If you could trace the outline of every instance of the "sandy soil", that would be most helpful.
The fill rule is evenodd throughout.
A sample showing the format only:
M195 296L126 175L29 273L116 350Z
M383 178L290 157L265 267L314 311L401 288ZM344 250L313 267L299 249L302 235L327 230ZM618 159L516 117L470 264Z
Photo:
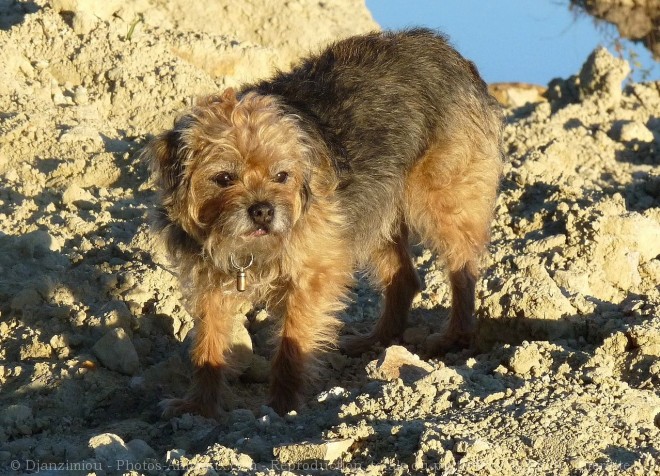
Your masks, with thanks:
M360 0L249 2L237 13L231 1L215 1L205 10L182 1L40 0L33 2L0 2L0 413L0 474L81 474L80 468L96 474L320 474L557 474L660 475L660 117L660 82L632 85L625 80L629 65L598 49L575 76L548 84L548 100L508 110L504 144L508 159L493 229L493 240L478 289L480 329L477 350L426 362L417 358L448 314L449 294L441 266L425 248L415 248L416 260L426 287L415 302L410 327L400 344L354 359L332 352L319 384L300 411L281 418L263 405L266 393L269 321L266 311L247 308L244 326L238 324L235 338L245 373L232 386L236 399L221 422L188 415L163 421L156 404L164 396L182 394L187 386L186 337L193 326L166 258L148 231L146 216L155 199L138 152L150 135L166 127L192 97L261 76L332 37L373 29L375 25ZM348 333L369 328L378 314L378 297L361 283L344 317Z

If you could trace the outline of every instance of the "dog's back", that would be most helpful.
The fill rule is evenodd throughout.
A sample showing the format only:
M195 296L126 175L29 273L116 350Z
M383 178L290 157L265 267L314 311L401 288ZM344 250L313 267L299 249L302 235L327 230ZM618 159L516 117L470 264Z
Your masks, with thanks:
M425 28L399 32L374 33L337 42L318 55L308 59L292 70L248 89L279 97L283 103L316 128L336 160L340 181L339 196L344 205L352 236L362 249L369 250L377 246L378 239L388 239L396 230L403 211L402 203L406 179L413 166L433 144L451 137L455 130L474 129L475 136L500 126L492 124L499 121L498 105L490 96L474 65L453 49L443 36Z

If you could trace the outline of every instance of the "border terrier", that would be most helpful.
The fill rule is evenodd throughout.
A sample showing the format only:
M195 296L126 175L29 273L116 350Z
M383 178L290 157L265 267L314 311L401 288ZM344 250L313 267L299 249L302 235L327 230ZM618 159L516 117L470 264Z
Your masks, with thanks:
M230 336L235 314L245 300L265 303L273 314L280 317L271 372L270 405L281 415L299 404L301 390L321 352L336 345L340 322L336 316L345 306L355 271L364 270L383 295L382 313L371 334L346 337L340 345L349 354L359 354L378 342L385 346L403 333L412 302L422 287L408 250L409 231L445 260L451 286L452 309L443 335L426 350L434 356L453 346L468 346L476 331L475 290L479 259L486 246L502 167L501 140L502 114L473 63L463 58L442 35L424 28L397 32L378 32L338 41L320 53L303 60L289 72L278 72L273 78L202 99L176 120L173 128L155 137L145 152L161 197L154 224L180 273L181 282L196 324L191 358L194 368L191 388L184 398L164 401L165 415L193 412L208 416L218 415L223 376L231 370Z

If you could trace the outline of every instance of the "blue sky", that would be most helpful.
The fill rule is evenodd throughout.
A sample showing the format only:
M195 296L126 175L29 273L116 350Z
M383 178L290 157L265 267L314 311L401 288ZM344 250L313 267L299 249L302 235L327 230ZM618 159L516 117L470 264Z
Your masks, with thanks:
M568 0L365 0L374 18L385 29L396 29L419 25L438 29L449 35L452 43L463 55L476 63L484 79L489 82L518 81L546 85L552 78L559 77L565 78L577 73L591 51L600 44L613 51L613 41L616 36L615 27L595 26L593 20L586 15L576 15L567 8ZM626 47L631 48L638 55L645 68L652 67L649 79L660 79L660 68L642 46L634 46L629 42L625 42ZM641 72L634 75L636 80L641 80Z

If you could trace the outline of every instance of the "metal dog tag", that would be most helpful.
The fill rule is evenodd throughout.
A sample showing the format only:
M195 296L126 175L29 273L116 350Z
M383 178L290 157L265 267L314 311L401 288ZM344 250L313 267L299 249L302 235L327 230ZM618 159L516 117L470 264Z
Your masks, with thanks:
M244 270L240 270L237 272L236 281L236 286L238 291L243 293L246 289L246 273Z
M235 262L233 254L231 254L230 259L232 266L237 270L236 279L236 287L237 291L242 292L246 291L246 274L245 270L251 266L253 262L253 255L250 256L250 260L248 264L244 266L240 266Z

